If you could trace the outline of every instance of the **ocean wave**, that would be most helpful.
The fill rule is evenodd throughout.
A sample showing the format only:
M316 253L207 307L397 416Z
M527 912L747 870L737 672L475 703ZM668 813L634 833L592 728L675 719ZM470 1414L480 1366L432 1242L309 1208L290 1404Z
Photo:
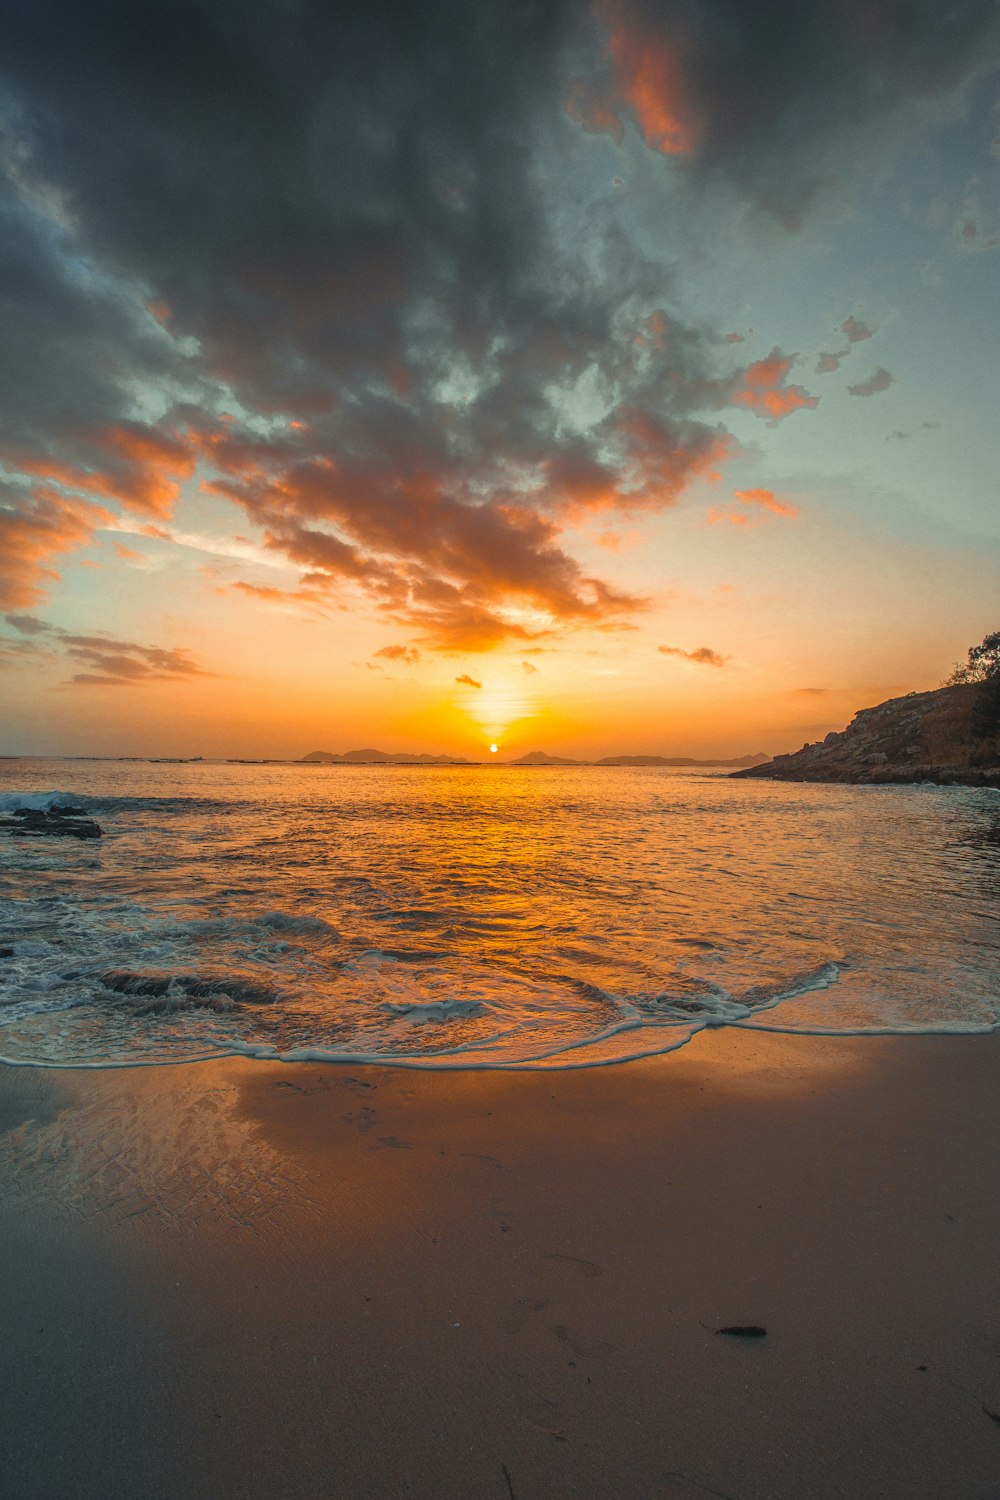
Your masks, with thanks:
M123 796L108 794L92 794L59 790L40 791L7 791L0 793L0 813L13 812L19 809L49 811L55 808L73 807L82 810L107 812L138 810L165 811L212 811L234 806L231 802L212 798L181 796Z
M111 970L85 976L98 982L104 990L132 1002L136 1014L154 1014L174 1012L185 1007L206 1007L219 1012L246 1005L256 1006L276 1004L281 994L276 987L263 984L252 976L229 973L225 974L145 973L126 970Z
M35 792L0 792L0 812L13 812L21 809L47 811L57 807L82 806L89 800L76 794L57 790Z

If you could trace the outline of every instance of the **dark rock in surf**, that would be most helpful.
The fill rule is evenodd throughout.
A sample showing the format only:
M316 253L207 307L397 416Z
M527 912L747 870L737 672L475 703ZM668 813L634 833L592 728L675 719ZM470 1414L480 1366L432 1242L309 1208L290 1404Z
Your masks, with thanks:
M58 806L47 810L18 807L10 817L0 818L0 831L16 837L55 836L68 836L80 839L93 839L102 837L102 830L97 822L84 816L83 808Z

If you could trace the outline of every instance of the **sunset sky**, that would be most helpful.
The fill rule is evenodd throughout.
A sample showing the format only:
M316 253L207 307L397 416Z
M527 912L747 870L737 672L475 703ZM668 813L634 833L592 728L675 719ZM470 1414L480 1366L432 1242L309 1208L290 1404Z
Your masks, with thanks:
M886 697L937 685L971 644L1000 626L1000 9L990 0L837 0L795 7L775 0L430 0L424 4L36 2L4 10L0 67L0 623L3 753L283 756L364 746L465 755L649 753L724 755L794 749Z

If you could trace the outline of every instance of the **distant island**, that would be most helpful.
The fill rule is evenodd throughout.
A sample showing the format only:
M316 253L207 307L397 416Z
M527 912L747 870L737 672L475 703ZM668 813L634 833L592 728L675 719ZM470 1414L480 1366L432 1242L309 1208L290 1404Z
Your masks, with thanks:
M532 751L514 760L494 762L499 764L521 766L619 766L694 768L747 768L768 762L768 757L762 752L731 759L700 759L689 757L633 756L625 755L608 757L595 761L569 759L550 755L543 751ZM463 758L440 755L398 753L366 748L343 753L315 750L303 756L300 763L325 764L461 765L468 766L482 763Z
M340 754L322 750L313 751L302 757L302 763L333 764L405 764L428 765L472 765L477 763L462 758L440 755L387 752L372 748L364 748Z
M846 729L828 734L822 741L804 745L800 750L735 772L734 776L791 781L901 784L928 783L1000 787L1000 762L996 739L976 733L975 716L982 693L981 684L965 682L889 700L858 712Z

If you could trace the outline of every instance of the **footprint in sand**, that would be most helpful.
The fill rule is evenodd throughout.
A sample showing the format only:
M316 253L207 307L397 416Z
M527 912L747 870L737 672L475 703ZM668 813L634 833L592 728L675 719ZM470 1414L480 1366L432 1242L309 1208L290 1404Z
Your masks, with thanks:
M552 1261L563 1262L583 1276L589 1278L597 1277L604 1274L604 1268L589 1260L571 1254L558 1252L547 1252L543 1258Z
M515 1335L521 1332L533 1318L546 1311L549 1305L547 1299L540 1298L520 1297L512 1310L502 1321L501 1326L505 1332L511 1335Z
M514 1369L508 1373L513 1389L515 1403L520 1414L534 1425L554 1436L561 1436L560 1409L557 1404L542 1395L528 1383L520 1371Z
M372 1151L387 1149L412 1150L412 1144L396 1136L380 1137L376 1144L366 1149Z
M616 1346L612 1342L600 1340L592 1342L585 1342L573 1333L573 1331L564 1325L553 1325L549 1332L581 1359L606 1358L615 1352Z

